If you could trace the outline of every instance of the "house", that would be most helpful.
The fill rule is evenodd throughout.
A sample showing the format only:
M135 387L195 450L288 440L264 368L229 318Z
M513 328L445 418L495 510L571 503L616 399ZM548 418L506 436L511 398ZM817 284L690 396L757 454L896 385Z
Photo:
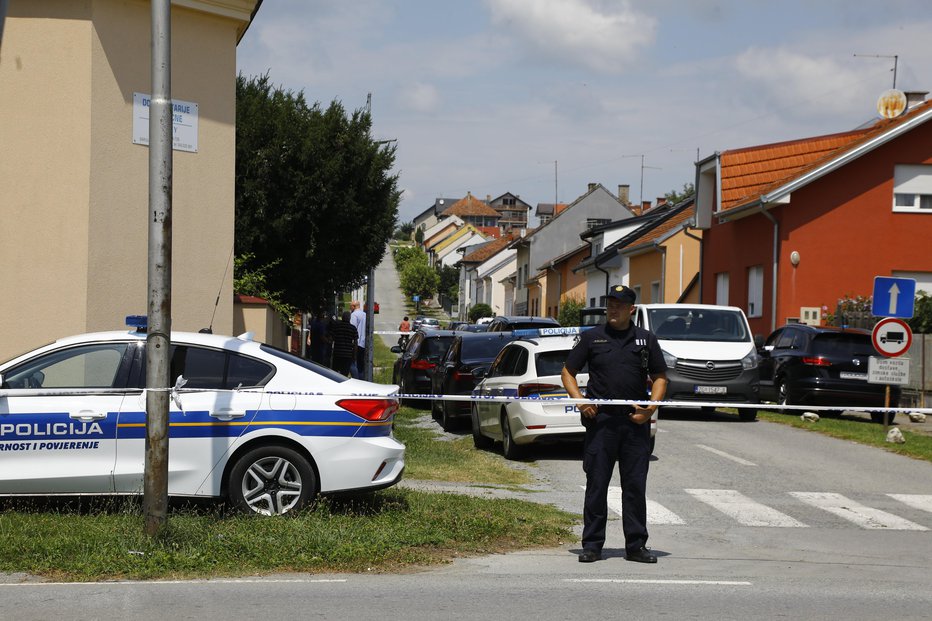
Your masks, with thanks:
M460 248L469 246L487 240L485 236L473 226L467 223L450 235L431 248L428 253L430 265L452 266L459 260L459 256L455 251Z
M587 278L587 299L590 306L603 305L608 286L618 283L628 285L637 292L639 301L645 303L666 303L684 301L698 301L698 276L701 233L694 228L694 201L692 195L674 206L660 200L660 205L646 211L640 216L594 228L580 236L585 240L589 239L595 255L579 264L577 270L585 270Z
M515 295L515 314L538 316L542 307L542 301L547 299L548 278L545 271L530 273L532 268L536 269L547 262L578 247L580 234L587 229L616 220L633 217L633 213L614 195L599 183L589 183L587 192L568 205L549 221L513 243L517 253L517 277Z
M7 0L0 68L0 184L3 188L4 226L0 228L0 261L6 295L0 301L0 360L69 334L123 328L125 315L147 312L149 157L147 123L138 128L134 120L144 117L151 86L151 3L107 0L88 2L37 2L33 0ZM215 333L233 332L233 277L229 266L234 240L236 47L260 6L259 0L197 0L171 3L172 96L182 107L184 137L173 151L172 214L172 329L196 331L212 323Z
M419 229L424 232L436 225L440 219L439 215L450 206L455 203L459 199L444 198L436 198L433 204L416 216L413 220L415 230Z
M486 202L500 214L498 224L502 231L507 231L513 229L526 229L528 224L528 214L531 208L531 205L520 199L519 196L508 192L494 199L488 196Z
M467 196L455 202L437 216L442 217L455 215L460 217L463 221L476 227L497 227L501 216L498 211L494 209L484 202L467 193Z
M510 313L513 305L513 288L501 281L514 272L515 251L510 247L512 240L508 235L462 249L463 257L454 264L460 268L460 277L457 316L460 321L467 321L469 310L477 303L487 303L495 310L493 300L501 299L502 314ZM479 279L489 279L480 286ZM482 298L478 297L481 288Z
M547 224L554 216L567 207L567 204L563 203L538 203L535 211L535 215L538 219L539 225Z
M421 245L425 250L432 247L450 235L454 233L466 223L457 216L451 216L438 221L432 226L423 231L423 240Z
M546 275L548 282L540 307L542 316L557 318L563 303L568 298L585 302L587 290L587 280L584 273L575 271L580 262L588 258L592 249L587 242L570 250L563 254L546 261L541 265L537 267L538 274ZM541 282L539 277L536 282Z
M696 224L704 230L700 286L702 302L731 304L744 308L754 333L765 334L784 323L796 321L820 322L824 309L833 312L840 297L871 294L875 275L915 277L918 290L932 291L932 263L927 245L932 236L932 106L925 98L926 93L909 93L909 108L898 118L881 119L853 131L720 152L697 163Z

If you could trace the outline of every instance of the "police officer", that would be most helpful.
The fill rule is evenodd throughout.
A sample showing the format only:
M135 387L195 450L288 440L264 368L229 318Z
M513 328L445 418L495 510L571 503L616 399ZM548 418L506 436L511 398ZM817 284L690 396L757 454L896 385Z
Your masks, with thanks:
M646 484L650 454L649 421L657 405L644 406L583 404L579 407L583 423L586 427L583 464L586 480L581 562L591 562L601 559L601 551L605 541L608 508L607 494L616 460L621 474L623 526L627 560L654 564L657 559L647 548ZM589 398L632 400L644 399L647 394L647 376L653 380L650 401L661 401L666 393L666 366L656 336L631 322L636 293L628 287L618 284L610 288L606 302L606 323L581 333L578 343L569 354L562 372L562 381L570 397L583 398L575 376L588 363L589 379L586 393Z

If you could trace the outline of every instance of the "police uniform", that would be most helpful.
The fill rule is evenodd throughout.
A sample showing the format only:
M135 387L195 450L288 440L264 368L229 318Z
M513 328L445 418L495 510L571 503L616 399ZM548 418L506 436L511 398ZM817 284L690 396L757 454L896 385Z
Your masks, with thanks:
M586 427L583 466L587 479L584 510L583 550L600 553L605 541L607 518L607 494L616 461L619 465L622 490L622 515L626 551L629 559L644 548L648 538L646 508L646 484L650 454L650 423L638 424L629 418L635 407L624 405L600 405L595 418L582 417ZM626 330L618 331L605 323L582 333L577 344L570 353L565 364L568 371L574 375L588 363L587 397L630 400L644 400L647 395L647 377L667 371L662 352L655 336L631 322ZM634 291L620 286L612 289L626 290L633 304Z

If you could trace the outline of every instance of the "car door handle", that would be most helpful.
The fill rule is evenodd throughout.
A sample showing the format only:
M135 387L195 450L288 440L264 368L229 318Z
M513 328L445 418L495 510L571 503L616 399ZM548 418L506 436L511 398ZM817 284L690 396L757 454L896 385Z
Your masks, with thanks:
M70 418L84 422L89 422L101 420L107 418L107 413L90 410L79 410L81 411L69 413Z
M222 421L229 421L231 420L245 417L246 413L245 411L235 411L231 408L222 408L218 410L210 412L210 416Z

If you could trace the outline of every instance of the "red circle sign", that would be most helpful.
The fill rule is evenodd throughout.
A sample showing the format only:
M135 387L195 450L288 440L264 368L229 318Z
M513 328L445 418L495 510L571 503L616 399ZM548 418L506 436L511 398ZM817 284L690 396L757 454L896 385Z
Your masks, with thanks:
M911 345L912 339L912 331L906 322L897 318L885 318L878 322L872 330L872 340L874 348L883 355L889 357L897 357L907 352Z

